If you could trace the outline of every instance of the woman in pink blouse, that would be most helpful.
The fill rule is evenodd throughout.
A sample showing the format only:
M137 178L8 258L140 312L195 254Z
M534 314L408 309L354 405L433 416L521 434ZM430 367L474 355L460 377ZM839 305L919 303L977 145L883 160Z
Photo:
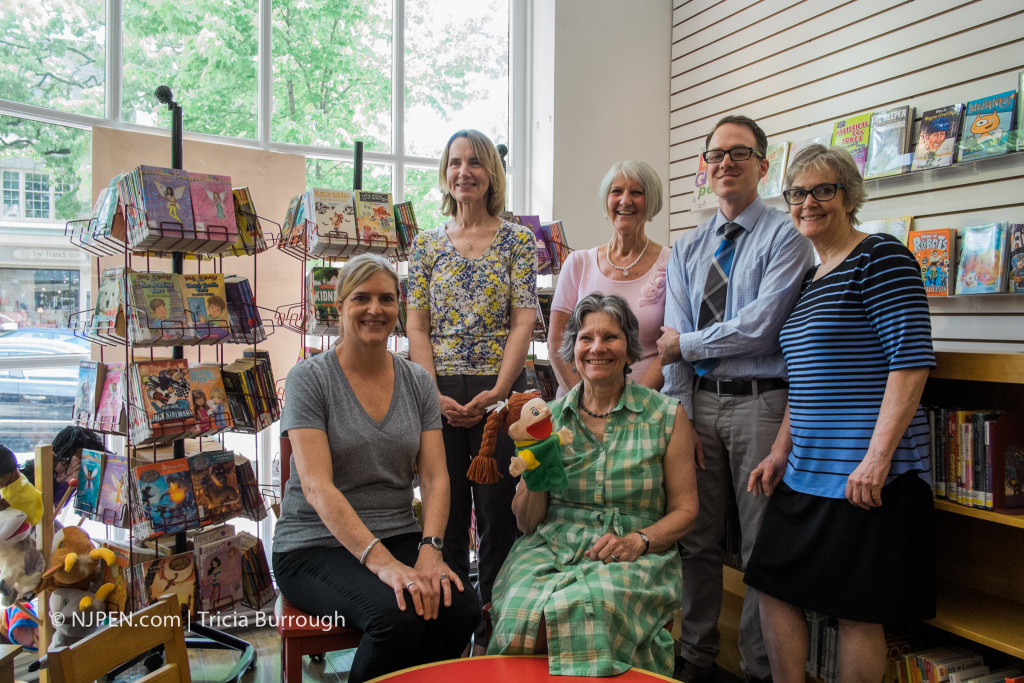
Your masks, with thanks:
M656 390L661 390L663 380L656 343L661 334L665 306L666 270L670 249L651 240L645 233L645 226L662 208L662 184L656 171L647 163L640 161L622 161L613 165L605 175L598 192L599 200L612 225L612 231L608 242L595 248L572 253L561 269L552 304L548 340L549 356L559 382L559 395L564 394L580 380L558 352L567 322L578 301L591 293L615 294L628 301L640 324L640 340L643 351L642 357L627 370L638 383Z

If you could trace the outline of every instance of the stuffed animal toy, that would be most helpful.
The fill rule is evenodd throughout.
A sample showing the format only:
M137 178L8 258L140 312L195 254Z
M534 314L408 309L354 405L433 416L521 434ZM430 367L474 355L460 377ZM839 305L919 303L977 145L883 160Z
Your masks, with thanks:
M550 409L537 392L514 393L507 402L501 402L495 406L486 423L479 453L472 462L467 475L470 480L479 483L494 483L498 479L497 465L493 456L498 428L502 428L515 441L516 455L512 460L509 470L512 476L522 475L530 491L550 491L563 489L568 485L561 454L561 444L572 444L573 434L565 426L554 434Z
M65 587L73 587L88 591L99 574L100 562L104 562L111 567L115 561L114 553L106 548L96 548L85 532L78 527L68 526L55 535L50 568L43 573L39 590L54 590ZM80 607L84 612L88 607L87 603Z
M43 509L41 492L19 471L17 461L13 453L4 446L0 445L0 511L13 507L22 511L26 516L29 524L34 526L41 520Z
M31 528L23 511L13 507L0 511L0 601L5 606L10 606L21 596L32 593L38 588L45 565L42 555L35 547L30 535Z
M38 652L39 628L38 622L31 617L38 618L34 607L31 602L25 602L0 610L0 632L10 643L20 645L26 650L32 652ZM27 611L31 616L25 614L23 610Z
M114 585L108 583L100 587L96 592L94 597L90 590L62 586L51 593L48 601L50 617L54 633L49 646L50 650L73 644L91 634L104 624L107 605L105 600L114 589Z

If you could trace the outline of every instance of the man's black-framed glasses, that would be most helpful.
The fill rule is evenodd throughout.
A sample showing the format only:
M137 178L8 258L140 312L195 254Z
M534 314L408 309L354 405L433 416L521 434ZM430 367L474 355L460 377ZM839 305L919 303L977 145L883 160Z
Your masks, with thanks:
M816 201L828 201L835 197L839 189L844 189L844 185L833 183L826 183L814 187L809 190L803 189L789 189L782 192L786 202L791 205L799 205L803 204L808 195L812 195Z
M704 161L708 163L719 163L723 161L727 154L734 162L738 162L748 160L752 155L763 159L763 155L756 150L749 147L737 147L729 150L708 150L702 153Z

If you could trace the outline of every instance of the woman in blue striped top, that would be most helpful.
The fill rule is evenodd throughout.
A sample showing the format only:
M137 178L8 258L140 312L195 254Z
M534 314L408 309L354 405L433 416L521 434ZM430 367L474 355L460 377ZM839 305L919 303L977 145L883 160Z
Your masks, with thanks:
M884 625L934 617L934 558L929 458L929 429L919 402L929 370L934 365L928 305L918 265L905 245L890 235L858 232L856 213L865 201L864 183L848 151L814 144L798 154L788 172L786 198L796 228L811 241L822 263L808 271L799 300L779 336L789 373L789 405L778 436L770 453L751 475L747 490L772 497L745 574L745 581L760 592L762 624L775 683L803 680L809 644L804 609L836 617L839 625L839 672L847 680L881 680L885 669Z

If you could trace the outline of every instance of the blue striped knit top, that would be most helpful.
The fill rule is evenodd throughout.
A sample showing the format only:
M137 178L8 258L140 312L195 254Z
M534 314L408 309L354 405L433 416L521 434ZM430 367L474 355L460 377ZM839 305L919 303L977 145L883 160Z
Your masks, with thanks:
M794 490L823 497L844 498L847 479L865 455L878 417L889 373L894 370L934 366L929 310L919 268L911 252L892 235L868 235L839 266L818 280L812 280L816 267L807 274L796 306L781 331L780 340L789 373L789 405L793 443L784 480ZM924 412L920 406L894 453L886 484L904 472L916 470L929 482L929 430Z

